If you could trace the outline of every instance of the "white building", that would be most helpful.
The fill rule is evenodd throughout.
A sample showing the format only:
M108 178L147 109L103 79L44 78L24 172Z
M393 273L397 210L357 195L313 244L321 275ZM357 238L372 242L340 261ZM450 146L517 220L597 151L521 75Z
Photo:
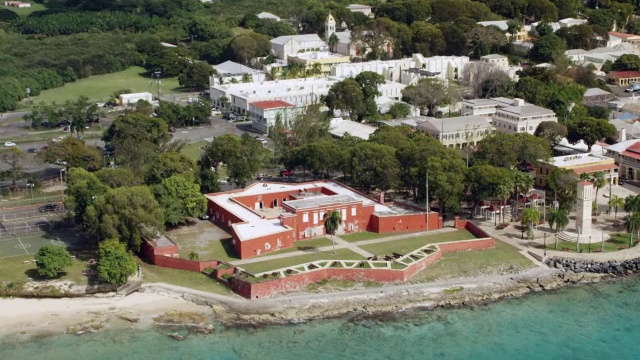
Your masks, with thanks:
M148 92L143 92L145 93L137 93L123 94L119 95L120 105L125 106L135 105L138 101L143 100L152 103L153 99L152 94Z
M394 60L376 61L334 65L331 69L331 76L350 77L354 77L362 72L369 71L382 75L389 81L400 82L406 85L416 84L418 80L425 77L437 78L441 80L452 80L456 79L460 76L465 67L469 62L469 57L465 56L437 56L425 58L422 54L413 54L411 58L406 58Z
M534 105L525 103L523 99L513 99L511 106L499 106L493 116L493 126L499 131L509 133L528 133L533 135L539 124L545 121L552 121L557 122L557 118L554 112L551 110Z
M494 128L484 116L462 116L461 117L445 118L437 119L433 118L429 118L417 124L417 130L425 132L433 136L441 142L444 146L455 148L462 149L468 146L476 146L476 144L490 134L494 132Z
M281 21L281 18L271 13L267 12L262 12L256 15L259 19L269 19L277 21Z
M242 82L246 76L250 76L251 82L261 82L265 80L266 73L257 70L232 61L226 61L226 62L213 66L219 76L212 76L209 82L218 83Z
M372 8L371 6L358 4L351 4L345 7L352 12L358 12L363 14L369 17L373 17Z
M319 102L322 95L326 95L333 84L344 79L342 78L329 77L325 78L310 78L267 81L259 83L217 84L212 83L210 87L210 96L212 104L226 106L232 110L241 113L249 112L249 104L259 101L272 100L281 100L293 104L297 107L305 107L311 104ZM398 100L402 97L401 92L405 85L388 81L379 86L380 96ZM221 99L226 97L226 101Z
M378 129L373 126L349 120L345 120L341 118L335 118L330 121L330 129L329 131L332 136L339 138L343 137L346 134L359 138L363 140L368 140L371 135Z
M6 1L5 0L4 5L8 7L27 8L31 7L31 5L30 3L26 3L19 1Z
M269 127L275 125L277 117L280 117L284 125L288 125L299 112L295 105L281 100L269 100L265 101L258 101L249 104L249 117L252 122L252 127L257 130L267 134Z
M482 62L494 64L499 68L504 71L508 71L509 69L509 64L508 57L503 55L497 54L488 54L490 55L481 56L480 59Z
M290 35L277 37L271 40L272 54L279 59L286 60L289 55L294 55L300 52L315 51L328 51L329 49L327 43L322 40L317 34L308 34L304 35Z
M608 47L601 47L590 50L576 49L567 50L565 53L568 59L578 65L586 66L589 64L593 64L599 71L606 60L614 62L620 55L629 54L640 55L640 51L632 44L627 42Z
M491 121L493 126L499 131L509 133L521 133L525 132L533 134L541 122L546 121L558 121L555 113L551 110L527 103L523 99L495 98L490 99L476 99L463 101L461 105L461 111L463 115L476 115L481 116Z
M584 19L566 18L558 21L560 27L565 28L571 27L573 26L587 24L589 20Z

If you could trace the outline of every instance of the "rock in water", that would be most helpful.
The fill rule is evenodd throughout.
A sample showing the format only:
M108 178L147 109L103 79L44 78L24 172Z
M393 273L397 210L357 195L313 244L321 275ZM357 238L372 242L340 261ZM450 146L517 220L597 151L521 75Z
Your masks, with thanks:
M168 334L168 336L176 340L181 341L185 339L185 337L177 333L170 333L172 334Z

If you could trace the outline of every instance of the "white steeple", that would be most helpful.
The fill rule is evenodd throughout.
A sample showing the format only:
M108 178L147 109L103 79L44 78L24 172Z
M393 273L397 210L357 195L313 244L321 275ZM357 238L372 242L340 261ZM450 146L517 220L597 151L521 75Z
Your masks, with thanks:
M336 32L336 24L335 20L331 14L330 12L325 22L325 37L327 41L329 41L328 40L332 34Z

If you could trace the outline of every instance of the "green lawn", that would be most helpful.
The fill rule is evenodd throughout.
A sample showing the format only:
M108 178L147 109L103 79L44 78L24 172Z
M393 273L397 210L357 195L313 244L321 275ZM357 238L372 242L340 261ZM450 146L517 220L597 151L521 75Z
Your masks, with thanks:
M424 236L424 235L398 240L360 246L362 249L377 255L390 255L393 253L405 254L415 250L428 244L438 243L452 241L475 239L475 236L466 230L458 230L456 231Z
M181 153L193 161L196 162L199 160L203 151L202 147L210 144L206 141L202 140L197 142L186 145L181 151Z
M330 239L325 237L321 237L310 240L301 240L294 242L294 247L272 252L265 253L255 257L263 257L275 255L297 251L308 251L310 252L315 251L319 248L333 245Z
M18 256L0 259L0 282L25 282L30 279L38 279L36 264L32 262L34 259L34 255L30 253L30 255ZM79 284L87 284L87 277L81 273L87 266L86 260L74 259L71 267L67 268L63 274L55 280L63 280L72 281ZM30 264L24 264L23 261L30 261Z
M142 267L144 283L148 283L161 282L190 288L198 290L210 292L227 295L232 293L226 286L203 274L195 272L172 269L159 267L139 261Z
M627 249L629 244L629 234L611 234L609 240L604 241L604 252L611 252L618 251L622 249ZM600 251L603 247L601 241L590 245L581 243L578 249L584 252L593 252ZM558 241L558 250L561 251L576 252L576 242ZM547 249L555 250L555 238L547 238ZM638 239L634 238L634 245ZM542 244L539 248L543 248Z
M340 239L341 238L348 242L355 242L359 241L376 239L388 237L398 235L412 233L410 232L386 233L377 233L365 231L366 232L360 232L349 234L344 235L340 235Z
M292 266L318 260L359 260L364 259L362 256L347 249L337 249L335 255L330 251L301 255L287 258L240 265L238 266L251 273L259 273Z
M4 2L3 1L0 5L0 9L6 9L10 10L14 12L18 15L22 17L25 17L36 11L46 10L46 6L42 4L31 2L31 7L27 8L19 8L8 6L4 6Z
M173 239L178 243L180 250L180 257L186 259L191 252L194 251L198 253L200 260L210 260L231 261L240 260L233 246L231 238L221 239L214 239L207 241L205 246L198 246L188 239L194 236L193 234L181 234L172 236Z
M443 259L437 263L430 266L418 273L411 281L414 282L429 282L444 279L448 279L464 277L470 277L495 274L501 274L511 267L513 269L523 270L535 266L530 260L521 255L515 247L498 240L495 240L496 245L494 249L475 251L467 251L443 254Z
M37 192L34 192L34 196L32 201L29 193L25 192L20 195L20 199L16 196L12 196L10 200L9 200L4 197L0 197L0 208L7 208L24 206L32 204L38 204L45 203L58 202L63 200L64 196L60 194L60 191L52 193L44 193L39 195Z
M88 97L90 101L109 101L112 93L121 89L129 89L134 92L149 92L152 84L152 92L155 96L157 89L156 83L150 79L142 76L144 69L140 67L130 67L129 69L115 73L93 76L70 83L62 87L57 88L44 91L42 93L27 100L23 100L23 103L29 100L34 103L45 102L53 102L62 103L68 100L75 100L80 96L84 96ZM161 94L177 93L179 86L177 78L162 79L160 89Z

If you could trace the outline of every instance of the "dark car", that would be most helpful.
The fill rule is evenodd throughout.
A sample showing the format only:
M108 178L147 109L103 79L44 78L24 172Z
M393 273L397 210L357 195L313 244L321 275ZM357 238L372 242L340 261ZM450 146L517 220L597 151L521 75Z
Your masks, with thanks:
M37 153L38 150L35 148L29 148L27 151L27 152L32 153Z
M50 204L46 204L40 207L39 210L41 212L53 212L58 210L59 206L59 204L51 203Z

